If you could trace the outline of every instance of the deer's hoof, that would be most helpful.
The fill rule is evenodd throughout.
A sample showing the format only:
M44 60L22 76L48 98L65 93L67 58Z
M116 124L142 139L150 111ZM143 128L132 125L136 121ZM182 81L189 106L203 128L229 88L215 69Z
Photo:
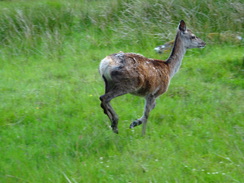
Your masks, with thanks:
M118 134L118 130L117 127L112 127L112 129L114 133Z
M137 126L142 124L143 123L139 120L137 120L133 121L130 125L130 128L133 128Z

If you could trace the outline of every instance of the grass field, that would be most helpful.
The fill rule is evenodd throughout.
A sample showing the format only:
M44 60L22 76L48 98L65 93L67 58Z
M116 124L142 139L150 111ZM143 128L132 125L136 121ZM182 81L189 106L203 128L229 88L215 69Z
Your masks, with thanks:
M0 1L0 120L0 182L7 183L63 183L130 182L134 183L165 182L189 183L193 182L220 183L244 183L243 133L244 109L244 55L243 42L235 42L231 38L210 40L206 35L213 32L237 34L243 37L243 3L237 1L230 3L226 1L176 1L172 2L151 0L119 1L106 0L96 1ZM168 92L158 99L156 108L151 112L145 136L141 137L141 126L129 130L130 123L142 115L144 99L127 94L111 101L120 118L118 135L113 133L109 127L110 123L100 107L99 97L104 91L104 84L98 73L98 67L100 60L109 54L120 51L140 53L150 58L165 59L169 54L158 55L153 48L174 38L176 27L180 19L184 19L194 32L208 43L204 49L190 49L184 58L182 67L172 80ZM163 13L168 16L162 18ZM214 21L218 15L218 22Z

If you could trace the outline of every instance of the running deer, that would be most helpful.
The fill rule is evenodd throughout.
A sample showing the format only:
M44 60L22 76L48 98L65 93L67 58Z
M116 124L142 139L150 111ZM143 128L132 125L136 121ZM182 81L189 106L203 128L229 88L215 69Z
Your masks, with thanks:
M181 65L183 57L187 49L192 48L202 48L205 46L205 42L193 34L190 30L186 29L185 22L181 19L177 32L173 49L168 59L165 61L147 58L139 54L131 53L125 53L121 52L107 56L101 62L99 68L100 73L105 83L105 95L100 96L101 106L111 122L111 127L114 132L118 134L118 117L111 105L110 106L110 101L114 98L128 93L146 98L144 112L141 118L137 119L130 124L130 128L143 124L142 133L144 136L146 129L146 125L149 114L156 104L155 99L166 92L171 79L179 69Z

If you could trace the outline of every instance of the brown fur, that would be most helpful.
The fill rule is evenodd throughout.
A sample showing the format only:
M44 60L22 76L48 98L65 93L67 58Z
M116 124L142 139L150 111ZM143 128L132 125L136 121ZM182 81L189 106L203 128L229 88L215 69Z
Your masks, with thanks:
M121 60L121 64L118 69L111 72L112 79L116 81L116 76L120 82L124 81L125 85L129 87L134 86L129 93L136 95L142 96L146 96L150 93L154 93L155 96L158 96L167 90L167 87L170 79L169 76L169 66L165 61L150 59L138 54L132 53L124 53L120 52L121 55L123 55L123 60ZM114 55L108 56L113 60L116 54L112 54Z

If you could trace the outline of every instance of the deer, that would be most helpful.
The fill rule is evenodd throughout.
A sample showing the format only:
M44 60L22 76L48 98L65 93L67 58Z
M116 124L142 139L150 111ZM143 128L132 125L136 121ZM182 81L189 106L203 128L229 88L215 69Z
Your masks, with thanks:
M162 53L171 51L173 46L174 46L174 40L170 40L172 41L167 42L163 45L158 46L153 49L157 52L157 53L162 54Z
M136 53L125 53L121 51L118 53L112 54L101 60L99 67L99 72L105 83L105 94L100 97L101 107L110 120L113 132L118 134L118 116L109 102L116 97L129 93L133 95L145 98L145 102L144 111L142 117L133 121L130 125L130 129L142 124L142 135L145 135L146 130L146 126L150 111L155 107L157 98L167 91L171 79L178 71L182 63L183 57L187 49L194 48L204 48L206 44L205 42L193 34L192 31L186 28L186 24L182 19L178 26L173 48L170 55L166 61L148 58Z
M218 41L221 42L230 42L236 44L241 44L243 41L243 37L240 36L240 35L227 32L222 32L224 33L208 33L206 37L207 38L211 41L214 42ZM171 40L162 45L155 47L154 49L157 53L162 54L171 51L174 45L174 40Z

